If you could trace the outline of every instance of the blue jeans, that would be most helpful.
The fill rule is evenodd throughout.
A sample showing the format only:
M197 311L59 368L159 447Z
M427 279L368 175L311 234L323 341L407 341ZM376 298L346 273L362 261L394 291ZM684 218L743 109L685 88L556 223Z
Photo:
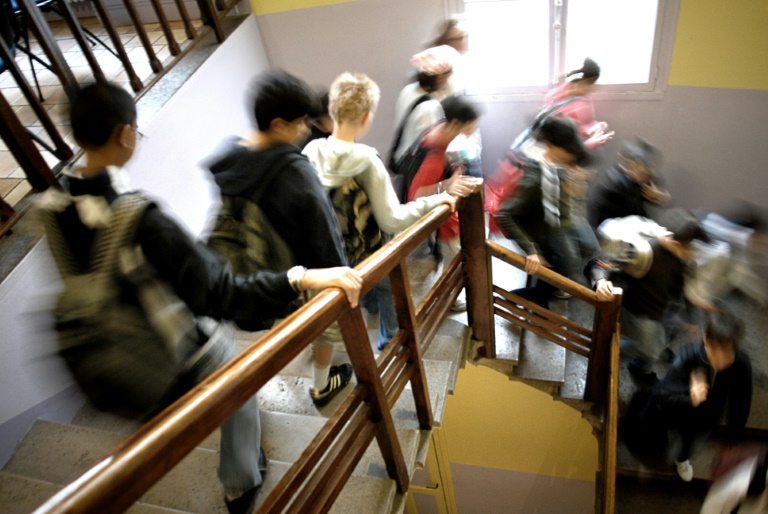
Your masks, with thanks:
M226 493L233 496L238 496L252 488L261 485L262 479L259 468L261 433L259 405L255 394L221 426L221 439L220 462L218 474ZM235 357L234 344L234 330L232 326L225 323L217 331L206 345L205 352L190 371L191 378L198 384L219 368Z
M389 277L386 277L370 290L361 300L361 305L369 312L374 314L378 313L380 317L379 324L379 334L377 344L379 350L383 349L399 330L399 323L395 309L394 304Z

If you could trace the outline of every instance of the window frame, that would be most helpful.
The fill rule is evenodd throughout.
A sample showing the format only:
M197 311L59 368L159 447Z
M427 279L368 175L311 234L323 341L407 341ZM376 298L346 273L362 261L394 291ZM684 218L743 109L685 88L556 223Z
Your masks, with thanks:
M617 100L622 99L645 100L661 100L667 87L679 12L680 0L659 0L649 80L647 83L602 85L598 80L598 86L593 95L594 99ZM549 66L551 81L550 86L508 87L501 86L479 90L469 90L466 95L487 101L495 101L528 100L532 97L539 97L557 82L556 78L563 75L568 70L560 69L555 70L556 52L564 56L567 33L567 26L563 24L559 38L557 30L551 29L549 35L550 39ZM557 17L556 8L561 7L560 20L567 20L568 0L548 0L550 7L550 27L553 27ZM446 16L464 13L465 0L444 0ZM565 59L560 59L559 67L564 68Z

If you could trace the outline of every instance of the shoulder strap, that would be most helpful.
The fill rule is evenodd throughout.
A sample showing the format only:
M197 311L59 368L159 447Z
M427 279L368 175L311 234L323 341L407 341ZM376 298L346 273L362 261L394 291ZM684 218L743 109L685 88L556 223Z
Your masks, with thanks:
M430 95L426 94L416 99L411 105L402 119L396 131L394 139L390 150L389 159L389 165L391 171L396 165L394 154L400 144L405 126L410 116L418 105L431 99Z
M583 99L581 96L569 96L552 105L541 110L534 119L531 125L531 130L536 130L541 123L546 119L555 113L560 109L566 105L574 101Z
M111 205L112 217L108 226L97 231L92 247L92 253L89 265L89 272L117 273L116 260L117 254L120 248L130 243L134 238L139 218L150 202L145 196L139 193L132 193L119 196ZM64 277L80 274L74 257L62 231L55 211L46 209L43 212L43 222L49 246L53 255L60 273Z

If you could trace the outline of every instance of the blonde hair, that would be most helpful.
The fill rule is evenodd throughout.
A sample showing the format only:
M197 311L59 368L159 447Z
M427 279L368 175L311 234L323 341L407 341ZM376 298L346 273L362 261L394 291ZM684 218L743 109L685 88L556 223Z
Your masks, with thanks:
M360 120L367 112L376 112L380 97L380 90L377 84L366 75L362 73L345 72L335 79L330 89L329 96L329 113L336 122L354 122Z

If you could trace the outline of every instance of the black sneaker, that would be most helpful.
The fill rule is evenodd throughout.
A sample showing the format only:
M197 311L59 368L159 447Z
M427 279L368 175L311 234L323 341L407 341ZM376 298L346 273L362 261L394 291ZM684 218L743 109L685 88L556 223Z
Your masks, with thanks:
M330 369L328 382L326 386L323 390L318 390L312 386L310 389L310 395L315 405L319 407L326 404L340 391L347 385L351 378L353 369L350 364L346 363L338 366L332 366Z

